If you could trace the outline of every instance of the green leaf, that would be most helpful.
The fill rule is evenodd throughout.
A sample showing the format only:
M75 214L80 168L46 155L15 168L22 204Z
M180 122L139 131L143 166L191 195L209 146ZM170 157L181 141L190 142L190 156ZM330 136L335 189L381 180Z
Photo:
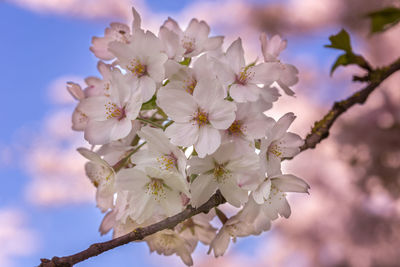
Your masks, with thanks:
M370 70L370 67L367 61L360 55L355 54L352 50L350 38L349 34L343 29L337 34L330 36L329 39L332 43L324 47L342 50L346 53L340 55L336 60L331 69L330 75L332 75L335 70L340 66L346 66L352 64L357 65L366 70Z
M154 95L150 100L142 104L141 110L150 110L155 109L157 108L156 99L156 95Z
M339 56L332 67L330 73L331 76L336 69L338 67L342 65L345 66L349 65L349 60L348 62L347 54L342 54L344 55Z
M331 42L331 44L327 45L325 45L325 47L330 48L342 50L348 53L352 53L352 49L350 41L350 37L348 33L343 29L338 33L338 34L330 36L329 39Z
M371 34L382 32L394 26L398 23L400 22L400 9L398 8L392 7L388 7L381 10L374 12L372 12L367 15L371 20Z

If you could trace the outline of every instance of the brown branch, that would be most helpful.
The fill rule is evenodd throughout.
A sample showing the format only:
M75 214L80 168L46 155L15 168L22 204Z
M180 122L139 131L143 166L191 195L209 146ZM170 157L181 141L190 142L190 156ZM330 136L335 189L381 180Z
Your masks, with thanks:
M135 241L140 240L161 230L174 228L178 224L195 215L201 213L206 213L211 209L225 202L225 198L218 191L204 204L200 208L194 208L189 206L183 211L175 216L169 217L157 223L142 228L138 228L131 232L123 236L105 242L92 244L89 248L71 256L60 257L54 257L50 260L46 259L41 259L40 267L70 267L91 257L96 256L104 252L128 243ZM301 148L301 152L310 148L315 148L315 146L329 135L329 129L338 117L354 105L364 103L372 91L374 91L385 79L398 70L400 70L400 58L388 67L372 70L369 74L370 79L368 85L348 98L339 102L335 102L330 111L319 121L315 123L310 134L308 134L305 140L305 144Z
M135 241L140 240L161 230L174 228L178 224L195 215L201 213L208 213L210 209L219 205L226 201L218 190L207 202L198 208L194 208L189 205L185 210L173 216L167 218L157 223L142 228L140 227L129 233L120 237L105 242L92 244L89 248L71 256L60 257L54 257L50 260L46 259L41 259L40 267L70 267L91 257L96 256L104 252L128 243Z
M400 69L400 58L387 67L381 68L373 70L368 74L369 82L367 86L360 90L355 93L348 98L344 100L334 103L332 107L326 115L319 121L315 122L314 126L311 131L305 139L305 144L300 147L301 151L316 147L316 145L329 136L329 131L336 119L350 108L356 104L362 104L366 101L368 97L382 82L392 74Z

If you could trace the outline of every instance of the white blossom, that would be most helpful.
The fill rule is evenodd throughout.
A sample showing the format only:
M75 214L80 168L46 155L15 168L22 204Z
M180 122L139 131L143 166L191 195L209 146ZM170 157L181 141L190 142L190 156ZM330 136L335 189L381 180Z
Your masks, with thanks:
M281 62L278 58L281 52L286 48L287 42L281 39L281 37L277 35L273 36L269 41L266 34L262 33L260 37L262 51L264 58L264 62L276 62L279 70L279 77L276 81L279 86L286 94L291 96L295 94L293 90L290 87L294 85L298 82L298 71L296 67L290 64L285 64Z
M140 90L134 87L130 81L130 77L121 73L118 69L113 69L112 76L110 82L110 87L108 88L109 94L102 96L96 96L83 99L79 105L80 110L89 118L85 130L85 139L89 141L92 144L105 144L124 137L128 135L132 128L131 120L135 120L141 107L142 100Z
M97 206L104 212L113 207L113 198L115 191L114 185L115 181L115 173L112 167L96 153L92 151L85 148L78 148L78 151L81 155L90 160L90 161L85 164L85 168L86 174L96 188L96 198Z
M219 189L227 202L236 207L239 207L246 202L248 195L248 191L239 184L245 180L250 180L255 177L258 171L258 156L254 153L248 153L238 152L231 143L223 145L213 154L204 158L194 157L190 158L188 162L189 167L188 174L198 174L190 186L192 197L191 202L196 208L203 204Z
M167 90L164 88L160 89L157 95L157 103L163 110L174 122L173 124L166 129L166 135L170 138L173 144L188 147L193 145L200 157L203 157L214 152L221 145L221 137L219 130L227 129L231 125L234 120L235 116L236 105L232 102L225 100L222 89L216 79L203 79L198 81L194 89L193 96L181 90L171 89Z
M144 222L152 216L153 216L155 212L161 210L162 215L170 216L175 215L183 209L180 192L190 196L185 178L178 173L165 170L161 170L151 167L147 167L143 170L135 167L133 168L123 169L118 172L116 179L116 186L118 191L129 191L129 203L130 207L128 211L131 218L139 224Z
M261 165L261 170L263 174L267 172L269 176L281 173L281 160L287 157L289 158L294 156L300 152L300 148L304 143L301 137L296 134L287 131L289 127L296 117L293 113L288 113L283 116L267 130L266 137L261 139L260 153Z
M186 30L182 31L178 24L175 20L168 18L161 27L159 35L164 44L164 46L169 58L178 60L184 57L191 57L196 56L205 51L215 50L221 47L223 40L223 36L209 37L210 29L208 25L205 21L199 21L196 19L191 20Z
M135 36L131 38L129 43L123 43L114 41L109 44L109 51L113 53L116 56L118 64L127 71L129 75L133 77L132 82L136 84L142 93L143 102L146 102L152 98L156 90L157 84L163 81L165 73L164 64L168 58L166 54L162 52L162 45L160 40L151 32L136 31Z
M254 63L247 65L245 63L244 52L241 39L239 38L233 42L227 50L224 57L220 60L215 61L216 70L219 78L223 83L225 91L229 89L230 96L237 102L253 102L258 99L262 88L258 85L270 85L279 78L279 69L277 63L270 63L270 62L258 64Z

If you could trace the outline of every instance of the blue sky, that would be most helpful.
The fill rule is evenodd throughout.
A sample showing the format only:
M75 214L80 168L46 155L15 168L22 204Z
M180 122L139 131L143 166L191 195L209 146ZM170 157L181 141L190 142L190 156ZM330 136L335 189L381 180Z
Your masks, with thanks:
M41 132L43 118L54 110L48 95L48 87L50 82L62 76L68 75L82 77L97 74L96 66L97 61L89 50L91 36L101 35L105 27L111 21L101 20L92 21L76 18L34 13L3 2L0 2L0 25L3 25L2 40L0 47L3 62L0 66L1 90L3 98L0 108L0 120L3 129L0 133L0 147L17 142L30 143L26 131L35 136ZM28 202L24 196L25 185L30 179L19 163L14 165L0 166L0 177L3 186L0 187L0 207L14 207L23 211L27 216L27 226L35 230L41 237L37 252L31 255L15 259L16 266L30 266L38 264L41 257L61 256L73 253L85 248L92 243L109 239L110 235L101 238L97 230L103 216L93 203L59 206L50 208L37 206ZM129 244L82 263L78 266L156 266L156 258L149 260L147 247L143 244ZM322 46L327 40L325 33L313 38L315 46L310 48L310 40L305 37L288 44L292 52L327 54L331 58L334 53L325 51ZM153 11L178 11L191 1L173 1L151 0L148 5ZM239 243L234 249L250 254L256 244L257 238L250 238ZM23 129L28 140L18 140ZM326 66L326 58L320 57L321 65ZM17 155L18 159L24 155Z

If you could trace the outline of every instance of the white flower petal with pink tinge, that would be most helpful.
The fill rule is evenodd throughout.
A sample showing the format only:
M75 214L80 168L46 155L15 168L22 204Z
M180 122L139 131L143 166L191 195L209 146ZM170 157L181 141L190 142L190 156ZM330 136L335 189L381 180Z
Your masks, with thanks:
M173 120L178 123L184 123L189 122L193 119L193 114L197 111L198 107L193 97L189 94L183 91L179 90L166 90L163 88L158 91L157 98L157 103L160 108Z
M195 147L196 151L201 158L205 157L207 154L211 154L215 152L220 145L221 143L221 137L219 131L209 125L199 126L198 140L194 145L194 149Z
M183 146L187 147L191 146L196 143L199 137L199 126L191 122L185 123L178 123L176 122L171 125L165 130L166 135L171 139L171 143L179 146Z
M194 207L199 207L207 201L216 191L218 187L218 185L213 176L213 175L209 174L211 175L199 175L192 183L190 187L192 198L191 197L191 202Z
M130 122L125 119L121 123L116 119L110 119L103 121L89 121L86 127L84 136L87 141L91 144L96 145L109 143L113 140L112 137L118 137L117 139L121 138L128 135L130 131L132 126ZM118 128L122 130L122 132L117 133ZM125 134L123 137L121 134Z
M227 202L236 207L239 207L246 202L248 198L248 194L247 190L245 190L239 187L235 178L234 177L230 177L221 183L219 183L219 188L221 192L221 193L227 201Z

